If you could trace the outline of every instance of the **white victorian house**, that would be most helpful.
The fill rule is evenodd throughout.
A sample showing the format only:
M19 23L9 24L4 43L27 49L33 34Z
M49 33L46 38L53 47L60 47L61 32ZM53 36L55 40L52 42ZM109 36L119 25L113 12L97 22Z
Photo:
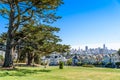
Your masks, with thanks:
M104 54L103 56L103 60L102 61L105 65L111 62L111 56L108 54Z
M67 62L67 59L60 54L51 54L47 56L45 56L42 58L42 62L48 63L50 65L58 65L60 61L61 61L65 63Z
M120 55L119 57L118 53L114 53L113 55L112 53L111 61L114 65L116 62L120 62Z

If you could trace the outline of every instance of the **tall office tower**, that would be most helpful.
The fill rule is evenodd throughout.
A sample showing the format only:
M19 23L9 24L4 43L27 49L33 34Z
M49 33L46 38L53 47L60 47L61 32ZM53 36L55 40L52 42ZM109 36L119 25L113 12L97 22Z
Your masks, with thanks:
M85 51L88 51L88 46L85 46Z
M106 47L104 43L103 45L103 49L106 49Z

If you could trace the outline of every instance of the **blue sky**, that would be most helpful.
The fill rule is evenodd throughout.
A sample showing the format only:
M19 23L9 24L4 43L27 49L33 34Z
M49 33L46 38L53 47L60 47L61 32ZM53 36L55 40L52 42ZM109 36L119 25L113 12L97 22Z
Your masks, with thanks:
M90 47L102 47L103 44L107 44L105 45L109 47L107 48L111 48L116 49L120 48L120 0L73 0L64 0L65 4L60 7L58 12L63 18L56 23L55 22L55 26L59 26L61 28L60 35L63 40L63 43L72 45L72 47L79 47L84 48L85 45L87 45Z
M63 41L62 43L64 44L68 44L72 46L74 48L78 48L78 47L82 48L86 45L90 47L102 47L103 44L107 44L105 45L109 47L107 48L111 48L116 49L120 48L120 0L64 0L64 5L60 6L58 10L58 15L62 16L62 19L59 20L53 24L53 25L58 27L62 29L61 30L58 35L60 36ZM6 20L5 20L0 17L0 33L7 30L8 29L4 29L4 25L6 22Z

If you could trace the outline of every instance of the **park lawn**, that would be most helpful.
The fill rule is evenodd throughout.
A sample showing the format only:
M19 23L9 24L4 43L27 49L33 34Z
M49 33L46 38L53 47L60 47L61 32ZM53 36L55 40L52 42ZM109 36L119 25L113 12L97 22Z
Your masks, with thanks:
M64 69L60 70L58 67L58 66L54 67L49 67L45 68L41 67L17 67L17 69L15 70L4 70L0 69L0 80L120 80L120 69L116 69L104 68L93 68L77 67L64 67Z

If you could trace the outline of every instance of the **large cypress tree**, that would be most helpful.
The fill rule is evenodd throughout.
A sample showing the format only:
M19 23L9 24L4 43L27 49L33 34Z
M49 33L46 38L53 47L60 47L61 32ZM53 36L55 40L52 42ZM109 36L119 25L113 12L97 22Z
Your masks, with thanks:
M37 22L38 24L46 22L44 23L51 23L55 21L59 18L61 17L57 16L56 15L56 11L58 7L62 4L63 4L63 1L61 0L0 0L0 12L1 16L7 19L8 21L8 27L7 38L6 49L5 58L4 62L3 67L9 67L13 66L12 55L12 54L14 51L14 50L16 43L14 39L15 35L17 30L25 24L31 21L32 20L38 21Z

